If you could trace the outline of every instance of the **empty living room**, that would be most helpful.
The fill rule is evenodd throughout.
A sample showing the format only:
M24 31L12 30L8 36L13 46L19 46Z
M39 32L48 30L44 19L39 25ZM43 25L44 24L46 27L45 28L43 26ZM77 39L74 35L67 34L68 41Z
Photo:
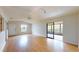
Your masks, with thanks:
M77 6L0 6L0 51L3 52L79 52L79 7Z

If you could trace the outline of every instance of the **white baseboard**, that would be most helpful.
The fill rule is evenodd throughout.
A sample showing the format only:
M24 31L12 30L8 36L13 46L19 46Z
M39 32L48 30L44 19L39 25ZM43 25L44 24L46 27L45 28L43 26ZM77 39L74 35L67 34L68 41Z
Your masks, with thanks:
M67 41L62 41L69 44L71 44L77 46L79 46L77 44Z
M38 36L47 37L44 35L34 34L32 35Z

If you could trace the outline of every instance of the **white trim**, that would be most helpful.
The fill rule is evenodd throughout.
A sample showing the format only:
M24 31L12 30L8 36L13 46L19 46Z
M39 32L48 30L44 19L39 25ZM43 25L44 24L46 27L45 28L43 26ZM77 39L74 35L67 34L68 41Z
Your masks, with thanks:
M62 41L70 44L77 45L78 47L78 44L72 42L66 41Z

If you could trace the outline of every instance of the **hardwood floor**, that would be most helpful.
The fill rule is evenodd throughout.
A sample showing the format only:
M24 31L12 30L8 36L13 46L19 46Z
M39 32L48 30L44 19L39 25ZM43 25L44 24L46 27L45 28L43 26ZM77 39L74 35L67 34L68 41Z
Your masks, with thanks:
M22 35L18 36L10 37L9 38L7 41L5 52L63 52L63 51L67 52L65 51L70 52L75 52L79 51L79 49L75 46L65 43L62 42L62 41L50 39L38 36L30 35Z

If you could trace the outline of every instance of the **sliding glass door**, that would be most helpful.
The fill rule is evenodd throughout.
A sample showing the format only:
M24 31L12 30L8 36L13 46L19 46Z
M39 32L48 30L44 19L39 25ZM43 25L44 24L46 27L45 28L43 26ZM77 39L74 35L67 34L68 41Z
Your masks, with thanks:
M52 23L48 23L47 26L47 37L50 38L54 39L54 22Z
M62 35L63 33L63 22L61 20L60 22L56 22L48 23L47 26L47 37L50 38L54 39L54 36L57 35Z

